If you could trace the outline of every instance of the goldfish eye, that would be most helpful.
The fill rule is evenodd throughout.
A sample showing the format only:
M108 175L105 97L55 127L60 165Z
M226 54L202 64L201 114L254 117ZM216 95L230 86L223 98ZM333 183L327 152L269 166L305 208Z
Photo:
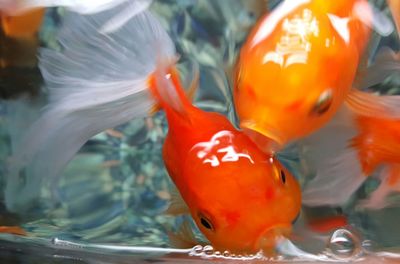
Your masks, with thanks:
M321 115L327 111L328 111L331 105L332 101L332 91L333 90L329 89L327 90L326 90L321 94L316 103L313 107L311 111L311 114L314 115Z
M199 212L199 216L198 214L200 220L200 224L201 223L203 227L212 231L214 231L214 229L213 225L210 220L200 213Z
M284 171L282 170L280 170L281 181L285 184L286 182L286 176Z

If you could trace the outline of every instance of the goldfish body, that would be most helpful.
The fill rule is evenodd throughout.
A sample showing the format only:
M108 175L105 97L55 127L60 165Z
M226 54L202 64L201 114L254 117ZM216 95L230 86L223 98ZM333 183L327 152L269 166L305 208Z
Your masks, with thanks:
M15 16L9 16L1 15L1 22L2 28L6 36L17 38L24 37L31 37L37 33L41 25L45 11L45 9L41 8L39 9L35 9L21 15Z
M268 147L278 148L289 142L308 135L324 125L336 112L350 91L356 74L357 68L370 34L370 30L361 19L358 14L362 11L364 16L371 16L367 1L362 0L348 1L304 0L302 1L285 1L278 7L265 17L255 26L241 50L236 72L236 82L234 92L234 99L237 112L240 119L240 126L248 132L257 143L264 137L268 137L273 142Z
M292 222L300 211L300 193L299 186L291 174L275 159L265 154L244 134L233 127L226 117L216 113L205 112L195 107L185 100L177 76L172 74L173 87L178 87L179 96L184 103L180 112L175 111L165 102L163 108L167 115L169 130L163 147L163 156L167 170L172 178L189 208L191 214L197 225L214 247L220 250L228 250L236 252L254 252L261 249L266 240L274 240L267 235L278 230L285 232L290 231Z
M116 30L105 34L99 29L111 20L121 10L117 8L101 14L84 16L68 12L58 37L64 48L59 51L44 49L40 57L40 67L50 93L50 103L43 114L30 128L11 162L12 175L25 168L28 173L26 186L11 176L6 188L6 200L8 208L15 210L23 210L27 203L26 199L33 199L39 195L33 192L45 177L55 177L85 142L95 134L138 117L146 116L156 102L165 112L170 127L162 151L167 170L182 196L199 228L217 249L238 252L254 252L273 245L277 236L287 234L300 209L300 188L294 177L276 159L264 153L244 134L233 127L226 117L221 114L206 112L194 107L186 97L179 81L179 75L175 68L176 57L173 42L155 17L148 11L142 11Z

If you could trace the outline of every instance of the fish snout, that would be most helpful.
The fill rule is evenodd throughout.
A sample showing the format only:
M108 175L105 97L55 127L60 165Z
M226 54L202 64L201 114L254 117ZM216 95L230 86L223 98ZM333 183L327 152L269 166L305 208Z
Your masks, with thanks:
M240 125L242 128L244 133L262 150L267 153L273 153L277 152L283 148L285 141L279 134L276 130L271 128L269 129L259 129L259 127L252 125L246 124L246 122L242 122Z

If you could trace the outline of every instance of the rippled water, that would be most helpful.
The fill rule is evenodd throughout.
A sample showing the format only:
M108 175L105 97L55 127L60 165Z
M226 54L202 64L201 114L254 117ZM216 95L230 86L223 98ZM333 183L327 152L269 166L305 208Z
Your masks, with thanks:
M0 258L10 262L30 255L33 261L44 259L50 263L55 260L59 263L120 263L168 261L172 263L194 261L204 258L242 260L264 261L268 258L260 255L248 256L233 256L226 252L216 252L206 247L196 247L192 249L172 249L167 234L176 229L185 217L171 217L163 214L171 195L172 184L163 166L161 149L167 126L164 115L160 113L146 119L136 120L93 137L81 150L64 172L54 194L50 185L38 186L39 199L27 210L11 214L2 206L0 210L0 225L19 224L28 231L28 237L16 237L5 234L0 235ZM200 86L193 101L203 109L221 112L236 121L230 101L230 72L240 46L248 32L259 16L276 6L279 1L245 0L158 0L150 7L158 14L174 40L184 63L194 60L200 64ZM379 257L393 258L400 244L400 231L397 220L400 216L400 211L396 204L392 207L376 211L360 211L354 209L354 202L367 196L378 184L371 178L360 189L351 201L341 208L304 208L303 215L309 218L344 213L349 217L349 227L323 236L305 236L302 241L284 241L279 248L281 255L271 260L288 260L343 261L361 259L372 261ZM41 89L41 78L36 66L36 49L38 45L57 48L54 34L62 20L63 10L54 8L47 11L45 22L40 33L40 40L18 41L1 38L0 57L8 63L0 71L1 100L0 105L0 160L5 161L23 131L38 114L40 107L46 103L46 94ZM298 177L303 184L306 178L301 172L296 148L281 155L281 159ZM395 77L375 86L381 93L399 94L400 82ZM374 52L379 46L388 45L395 49L399 48L396 33L383 39L375 37L370 48ZM5 174L4 161L0 164L1 186L4 186ZM374 1L375 5L389 14L384 1ZM29 98L21 102L13 100L24 94ZM197 232L200 240L204 238Z

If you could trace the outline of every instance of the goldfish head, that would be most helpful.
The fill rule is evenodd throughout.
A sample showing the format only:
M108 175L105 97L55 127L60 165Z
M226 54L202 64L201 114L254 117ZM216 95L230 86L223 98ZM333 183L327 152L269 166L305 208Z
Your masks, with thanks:
M240 126L247 131L251 131L250 136L259 135L269 138L277 146L282 146L288 142L308 135L324 125L335 114L345 98L353 83L362 50L368 38L364 25L357 20L352 19L344 20L333 15L328 15L319 9L315 10L314 6L302 6L287 14L277 21L275 13L266 17L256 26L243 46L236 66L234 95L235 105L240 121ZM347 21L347 27L342 26L343 21ZM324 3L329 1L319 1Z
M341 91L335 86L331 86L326 81L326 76L316 68L310 68L299 65L294 65L283 70L273 65L258 64L255 62L247 61L239 66L238 80L235 91L235 100L236 110L240 119L240 127L244 129L253 139L257 136L265 136L273 142L272 149L277 150L291 141L307 135L319 128L329 120L333 116L344 99L343 95L345 91Z
M222 146L216 152L215 158L221 161L217 164L192 162L190 168L192 174L185 188L179 188L191 212L192 217L201 231L207 238L215 249L222 251L228 250L233 253L254 253L260 250L271 250L276 243L277 239L290 233L292 224L299 213L301 205L301 194L299 186L296 180L289 171L285 168L273 157L269 158L263 153L247 138L242 145L235 144L235 153L226 153L239 158L228 159L222 150L228 149ZM247 151L239 152L241 147L246 148ZM223 144L223 140L219 139L220 144Z

